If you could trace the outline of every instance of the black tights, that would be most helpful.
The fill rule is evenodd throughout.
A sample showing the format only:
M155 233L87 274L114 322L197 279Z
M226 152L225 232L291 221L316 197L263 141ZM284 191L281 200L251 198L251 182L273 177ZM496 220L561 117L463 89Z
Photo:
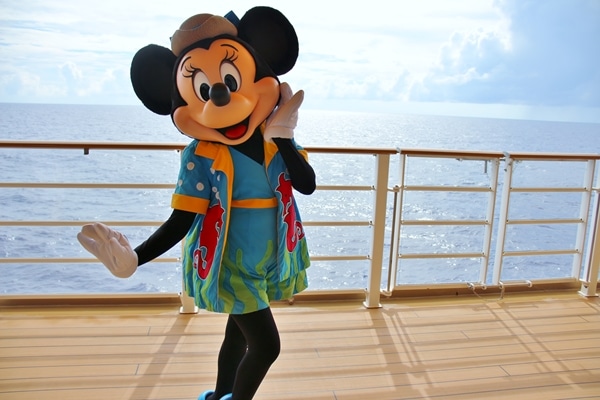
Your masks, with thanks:
M218 364L218 372L215 393L209 397L209 400L218 400L226 394L233 393L232 400L248 400L252 399L271 365L277 358L280 352L280 340L278 331L270 307L253 313L229 316L225 332L225 337L219 353Z

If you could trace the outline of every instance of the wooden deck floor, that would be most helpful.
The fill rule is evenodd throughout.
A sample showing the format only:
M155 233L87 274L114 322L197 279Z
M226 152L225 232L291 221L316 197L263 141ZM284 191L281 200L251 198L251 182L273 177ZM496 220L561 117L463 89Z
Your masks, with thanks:
M397 301L386 303L382 309L367 310L356 302L325 302L275 306L274 311L282 336L282 353L259 390L256 399L273 400L309 399L332 400L440 398L445 399L600 399L600 301L560 292L529 295L512 294L502 301L483 300L475 297ZM196 399L199 393L213 386L218 348L222 339L225 316L203 312L196 315L180 315L174 305L153 306L12 308L0 308L0 400L101 399Z

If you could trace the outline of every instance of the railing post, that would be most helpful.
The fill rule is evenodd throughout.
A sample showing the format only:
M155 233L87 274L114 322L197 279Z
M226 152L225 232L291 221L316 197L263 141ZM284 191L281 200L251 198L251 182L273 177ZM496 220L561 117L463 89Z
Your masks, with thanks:
M584 277L579 294L585 297L598 297L597 291L598 277L600 266L600 190L595 197L594 213L593 218L594 222L590 240L589 261L584 272Z
M400 247L404 200L405 172L406 170L407 156L400 151L399 154L399 181L398 185L394 187L394 193L392 230L390 248L390 259L388 265L387 295L391 295L396 285L400 248Z
M497 198L498 182L500 158L490 159L492 166L490 182L490 192L488 198L488 203L486 215L486 222L483 246L483 256L481 262L479 282L483 284L487 283L487 277L490 261L490 254L494 225L493 223Z
M573 258L572 273L572 277L577 278L581 277L581 270L583 262L586 233L588 232L590 224L590 208L594 190L594 173L596 168L596 164L595 160L588 160L583 185L585 190L582 195L579 217L582 223L578 224L575 246L577 252Z
M199 308L195 305L195 300L194 298L187 295L184 288L182 292L179 293L180 300L182 304L180 308L180 314L194 314L199 312Z
M505 154L505 171L503 183L503 190L501 199L500 210L497 232L497 239L494 266L492 281L493 285L499 285L502 271L505 245L506 233L508 222L509 209L513 174L513 165L514 161L509 154Z
M381 281L383 260L386 218L388 177L389 173L390 154L377 154L376 181L374 189L375 193L372 245L369 274L369 279L365 302L363 303L366 308L380 308Z

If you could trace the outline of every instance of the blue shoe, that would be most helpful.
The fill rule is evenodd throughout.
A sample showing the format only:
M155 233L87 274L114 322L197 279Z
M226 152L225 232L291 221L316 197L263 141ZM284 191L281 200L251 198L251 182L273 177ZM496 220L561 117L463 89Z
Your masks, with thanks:
M198 398L198 400L207 400L208 396L212 395L215 392L211 390L210 390L202 393Z
M212 395L215 392L210 390L204 392L199 396L198 400L207 400L208 396ZM219 400L231 400L232 398L232 394L228 394L224 396Z

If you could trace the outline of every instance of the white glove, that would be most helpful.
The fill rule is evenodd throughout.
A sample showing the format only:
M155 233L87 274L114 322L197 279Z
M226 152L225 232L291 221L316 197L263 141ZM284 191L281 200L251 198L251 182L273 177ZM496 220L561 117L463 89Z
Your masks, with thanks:
M289 85L285 82L280 84L280 91L281 97L278 106L267 120L264 136L265 141L272 142L272 138L283 138L292 139L294 136L294 129L296 128L298 119L298 110L303 101L304 93L301 89L292 96L293 92Z
M91 253L103 263L114 276L121 278L128 278L136 271L138 262L137 254L134 252L125 236L118 232L101 223L85 224L77 235L77 239L85 249Z

